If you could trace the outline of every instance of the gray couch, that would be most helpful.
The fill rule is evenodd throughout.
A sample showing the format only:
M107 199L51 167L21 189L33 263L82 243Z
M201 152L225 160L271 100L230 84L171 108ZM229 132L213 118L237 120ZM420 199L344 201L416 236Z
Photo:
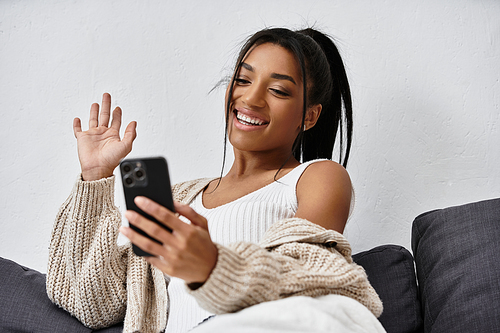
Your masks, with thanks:
M384 245L368 251L354 255L354 260L365 268L372 284L379 294L384 304L384 312L379 319L388 332L426 332L482 332L500 332L500 260L497 254L500 248L500 199L493 199L424 213L415 218L412 227L412 248L414 259L407 250L399 246Z
M379 319L388 333L423 332L500 332L500 260L497 253L500 248L500 198L423 213L414 220L412 230L412 247L414 258L406 248L395 245L385 245L354 255L354 260L365 268L372 284L384 303L384 312ZM0 258L0 332L93 332L68 314L51 303L45 293L45 276L37 272ZM94 332L121 332L121 324L114 327Z

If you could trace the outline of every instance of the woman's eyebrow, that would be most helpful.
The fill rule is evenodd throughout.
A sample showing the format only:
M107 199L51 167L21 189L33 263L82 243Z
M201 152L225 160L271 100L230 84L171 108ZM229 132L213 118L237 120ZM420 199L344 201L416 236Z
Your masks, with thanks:
M287 80L291 82L296 85L296 83L294 79L291 76L282 74L274 73L272 73L271 76L271 78L273 78L281 80Z
M273 73L269 76L272 78L280 80L287 80L291 82L296 85L296 83L292 76L283 74ZM246 63L242 63L241 66L242 67L249 71L254 72L254 70L252 66Z

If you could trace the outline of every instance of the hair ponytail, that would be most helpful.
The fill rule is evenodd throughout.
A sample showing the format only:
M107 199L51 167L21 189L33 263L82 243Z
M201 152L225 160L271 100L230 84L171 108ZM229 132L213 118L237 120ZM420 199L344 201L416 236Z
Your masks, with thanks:
M338 138L340 146L339 163L346 167L349 158L352 139L353 122L352 117L352 102L349 84L343 62L338 50L331 38L316 30L310 28L297 31L297 33L311 37L321 49L327 62L328 67L319 59L323 57L315 52L307 52L311 55L306 58L308 74L309 105L322 104L322 112L315 126L303 133L301 149L295 152L295 157L301 153L302 160L306 161L319 158L332 158L334 145L338 134Z

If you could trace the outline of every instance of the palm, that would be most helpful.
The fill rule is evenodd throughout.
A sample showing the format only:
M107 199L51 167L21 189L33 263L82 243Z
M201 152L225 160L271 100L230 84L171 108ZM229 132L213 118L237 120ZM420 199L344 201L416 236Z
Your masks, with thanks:
M78 153L81 165L83 170L90 170L98 168L113 169L117 166L120 161L128 152L128 148L120 139L119 134L116 130L102 126L97 128L90 129L77 135L78 145Z
M84 180L94 180L113 175L114 170L122 159L131 151L133 141L136 135L135 130L135 122L130 123L126 129L123 139L120 139L119 131L121 124L121 110L117 107L113 112L113 117L110 128L109 126L111 98L108 94L104 94L101 112L99 116L99 105L93 103L91 110L88 131L82 131L80 120L76 118L73 126L78 145L78 153Z

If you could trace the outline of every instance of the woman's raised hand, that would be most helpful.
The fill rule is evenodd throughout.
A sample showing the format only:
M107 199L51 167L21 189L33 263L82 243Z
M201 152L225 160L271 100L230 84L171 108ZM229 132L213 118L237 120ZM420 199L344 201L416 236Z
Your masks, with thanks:
M102 100L101 111L98 103L92 104L90 112L89 127L88 131L82 131L80 118L75 118L73 124L74 133L77 140L79 161L81 166L82 176L83 180L90 181L112 176L114 170L119 164L122 159L131 151L133 142L136 136L136 122L129 123L121 140L119 133L121 125L122 110L118 107L115 108L112 115L111 126L109 126L111 112L111 96L107 93L105 93Z

